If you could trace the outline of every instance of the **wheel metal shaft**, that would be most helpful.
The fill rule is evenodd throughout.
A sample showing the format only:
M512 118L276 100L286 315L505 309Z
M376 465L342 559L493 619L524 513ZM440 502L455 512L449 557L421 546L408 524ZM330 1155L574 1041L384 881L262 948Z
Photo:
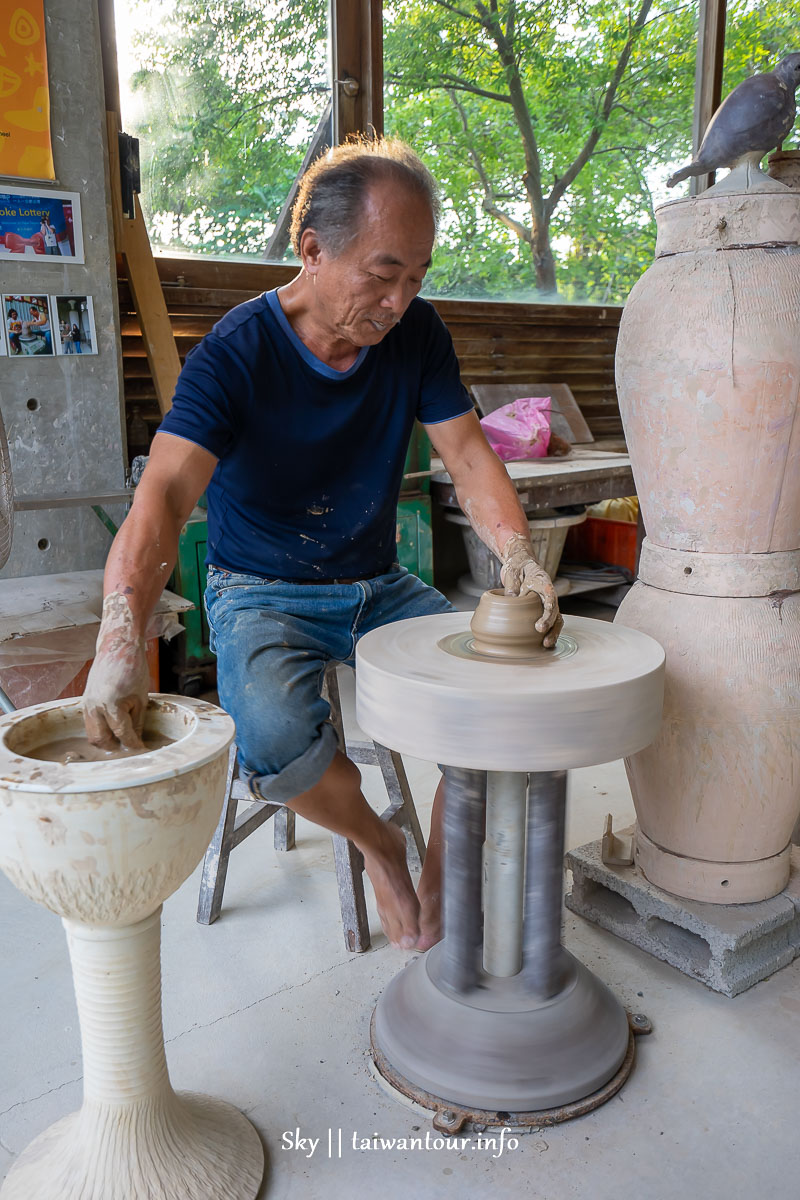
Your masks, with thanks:
M513 772L489 772L487 782L486 837L484 849L484 922L483 967L490 974L501 978L517 975L522 966L524 877L525 869L527 774Z

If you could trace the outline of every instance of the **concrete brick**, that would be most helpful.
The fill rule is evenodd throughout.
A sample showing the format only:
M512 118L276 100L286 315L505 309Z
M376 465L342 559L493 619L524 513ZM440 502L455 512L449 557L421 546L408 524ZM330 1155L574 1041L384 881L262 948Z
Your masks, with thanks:
M597 840L567 853L565 862L572 874L572 890L566 896L566 908L673 966L712 989L733 997L788 965L800 952L800 851L792 850L792 873L786 890L775 897L759 903L724 906L681 899L653 886L636 867L614 868L606 866L601 860L601 842Z

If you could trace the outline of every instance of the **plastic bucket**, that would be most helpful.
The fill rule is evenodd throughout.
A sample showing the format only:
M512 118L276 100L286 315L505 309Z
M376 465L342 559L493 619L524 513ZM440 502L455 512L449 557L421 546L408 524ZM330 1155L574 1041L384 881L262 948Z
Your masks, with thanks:
M568 529L586 520L586 512L566 515L559 514L541 515L529 519L530 535L535 557L553 580L556 576ZM462 527L471 574L476 584L483 590L501 586L500 574L501 566L500 562L473 530L467 518L461 512L445 512L445 519Z

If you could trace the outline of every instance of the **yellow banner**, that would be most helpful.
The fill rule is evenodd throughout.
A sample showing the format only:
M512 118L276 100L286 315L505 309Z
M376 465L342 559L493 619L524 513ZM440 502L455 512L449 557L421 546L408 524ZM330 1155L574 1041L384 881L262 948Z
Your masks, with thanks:
M44 0L5 0L0 7L0 140L0 175L20 178L55 179L50 130L50 105L44 18Z

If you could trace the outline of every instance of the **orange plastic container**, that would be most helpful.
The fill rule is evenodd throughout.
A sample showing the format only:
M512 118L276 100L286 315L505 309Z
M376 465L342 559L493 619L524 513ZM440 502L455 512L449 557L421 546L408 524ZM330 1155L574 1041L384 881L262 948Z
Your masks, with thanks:
M624 567L633 572L635 568L637 533L637 525L631 522L625 522L596 517L588 517L584 522L569 529L562 557L566 560L603 563Z

